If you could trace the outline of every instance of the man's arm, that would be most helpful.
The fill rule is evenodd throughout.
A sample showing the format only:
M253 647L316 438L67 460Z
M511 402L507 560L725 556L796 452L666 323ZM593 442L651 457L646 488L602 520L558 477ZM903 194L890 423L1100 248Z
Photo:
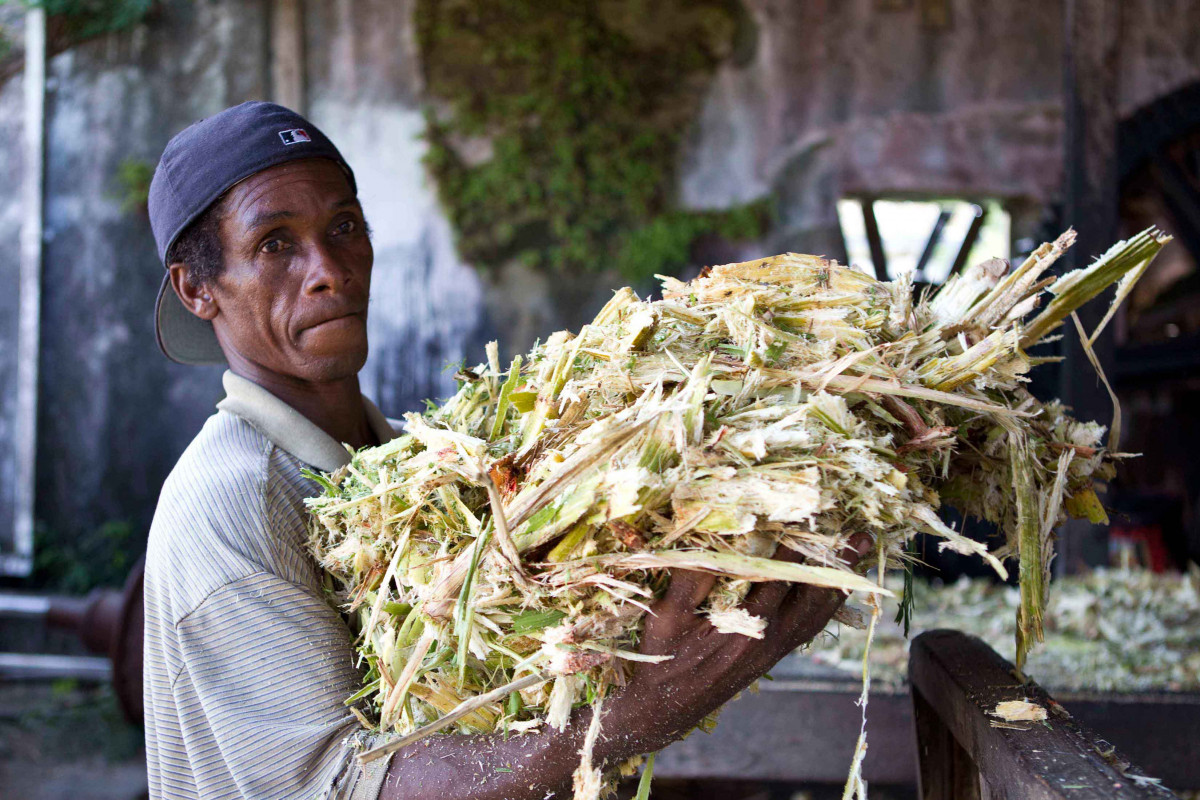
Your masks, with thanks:
M840 592L777 582L757 584L742 606L769 621L764 639L718 633L697 611L715 582L715 576L676 570L666 595L654 605L647 619L640 652L653 655L670 654L672 659L657 664L639 663L628 685L603 704L601 734L594 752L594 764L612 764L636 755L657 751L694 728L701 720L755 681L785 655L818 635L845 598ZM564 731L549 730L517 736L433 736L399 751L392 760L379 800L517 800L567 796L592 711L577 709ZM843 554L847 561L857 561L870 544L862 536ZM778 556L782 560L798 559L788 551Z
M361 728L342 702L360 685L361 677L353 665L350 635L340 617L322 598L273 574L258 572L218 588L176 625L178 656L182 667L170 684L188 748L186 755L202 796L227 790L226 775L234 781L242 798L324 798L351 758L346 738Z

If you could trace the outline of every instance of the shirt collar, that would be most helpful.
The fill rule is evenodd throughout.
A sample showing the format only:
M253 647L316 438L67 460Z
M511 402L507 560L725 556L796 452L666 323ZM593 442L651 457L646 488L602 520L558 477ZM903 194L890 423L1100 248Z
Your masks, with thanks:
M242 417L251 423L276 445L300 460L325 472L332 472L350 462L350 451L299 412L257 384L227 370L222 379L227 396L216 405L218 409ZM386 418L370 400L364 396L363 403L370 427L382 443L395 437L396 433Z

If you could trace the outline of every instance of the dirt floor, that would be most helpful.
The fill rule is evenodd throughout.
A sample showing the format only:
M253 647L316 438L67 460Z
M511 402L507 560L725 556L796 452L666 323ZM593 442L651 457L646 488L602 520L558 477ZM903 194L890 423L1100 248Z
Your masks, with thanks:
M139 800L148 796L141 728L126 723L109 688L70 681L42 682L0 682L0 788L0 792L6 800Z

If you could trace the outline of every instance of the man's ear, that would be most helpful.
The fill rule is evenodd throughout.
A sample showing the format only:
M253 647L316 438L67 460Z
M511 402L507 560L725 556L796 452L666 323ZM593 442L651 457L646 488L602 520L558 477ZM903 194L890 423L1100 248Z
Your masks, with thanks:
M183 304L191 313L204 320L211 321L218 315L218 307L216 301L207 285L198 285L189 279L189 265L182 262L177 262L169 265L169 270L172 287Z

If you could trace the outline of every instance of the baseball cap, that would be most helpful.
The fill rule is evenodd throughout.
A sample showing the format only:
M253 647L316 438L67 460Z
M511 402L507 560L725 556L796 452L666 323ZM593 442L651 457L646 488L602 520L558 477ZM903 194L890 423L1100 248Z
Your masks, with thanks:
M344 171L353 191L358 191L353 172L330 140L309 121L296 112L273 103L254 101L237 105L195 123L174 136L165 147L149 188L148 212L160 259L165 269L167 253L183 231L234 185L257 172L289 161L321 157L333 159ZM155 317L157 340L161 350L171 360L186 364L224 364L225 360L211 323L192 314L180 301L166 273L157 297Z

